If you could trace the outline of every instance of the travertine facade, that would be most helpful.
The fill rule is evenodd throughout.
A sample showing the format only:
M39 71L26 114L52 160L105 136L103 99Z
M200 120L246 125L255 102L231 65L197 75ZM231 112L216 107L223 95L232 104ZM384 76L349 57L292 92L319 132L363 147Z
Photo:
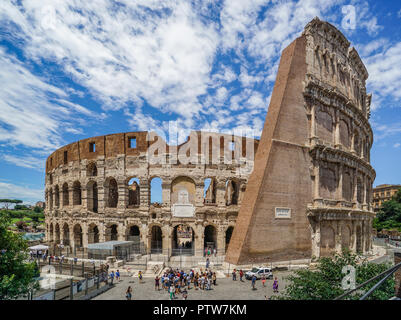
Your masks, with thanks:
M355 49L350 47L348 40L332 25L315 18L305 28L304 33L283 51L277 77L255 161L254 170L250 177L225 260L234 264L262 261L273 261L319 257L346 248L365 253L371 249L372 220L374 216L371 205L372 185L376 174L370 163L370 151L373 141L373 133L369 123L371 95L366 93L367 71Z
M141 247L146 252L154 252L171 255L173 250L179 247L180 229L190 230L193 239L190 247L195 255L201 255L205 246L216 247L220 256L225 253L226 243L230 240L249 174L253 167L254 151L257 147L258 140L224 134L197 132L192 132L186 142L178 146L168 146L162 138L146 132L130 132L90 138L73 143L55 151L46 161L46 238L51 243L62 243L76 249L86 248L88 243L100 242L112 240L132 240L139 236ZM151 203L152 181L156 177L161 179L162 203ZM210 185L205 193L205 181ZM158 148L151 149L158 143ZM185 228L177 227L184 224Z

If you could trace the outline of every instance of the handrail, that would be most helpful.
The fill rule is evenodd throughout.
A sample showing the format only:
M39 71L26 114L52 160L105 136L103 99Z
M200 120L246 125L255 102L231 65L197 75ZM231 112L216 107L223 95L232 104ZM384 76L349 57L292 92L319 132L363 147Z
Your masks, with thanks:
M401 267L401 263L399 263L376 276L370 279L359 285L355 288L351 290L350 290L343 294L335 298L334 300L339 300L352 293L369 283L385 275L386 276L382 279L367 292L358 300L364 300L368 297L381 285L393 274Z

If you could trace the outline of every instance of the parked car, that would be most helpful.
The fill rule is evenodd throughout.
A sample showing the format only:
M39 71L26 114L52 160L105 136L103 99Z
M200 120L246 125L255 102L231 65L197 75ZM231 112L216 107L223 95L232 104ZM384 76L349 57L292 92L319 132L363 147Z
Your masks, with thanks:
M252 270L245 273L245 278L249 280L252 279L253 275L255 275L257 279L261 279L263 275L267 278L265 279L272 279L273 277L272 271L271 268L263 267L256 267L252 269Z

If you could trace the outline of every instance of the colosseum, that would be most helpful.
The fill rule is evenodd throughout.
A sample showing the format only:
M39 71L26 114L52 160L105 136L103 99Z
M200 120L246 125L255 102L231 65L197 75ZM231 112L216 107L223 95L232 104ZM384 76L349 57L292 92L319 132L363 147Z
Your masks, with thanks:
M370 151L373 141L373 133L369 123L371 95L366 93L366 83L368 73L357 52L340 31L330 24L316 18L307 24L301 36L295 40L283 51L264 127L255 158L254 169L250 177L225 260L235 264L254 261L296 260L321 257L346 248L366 254L372 249L372 222L374 215L371 203L372 185L376 174L370 163Z
M173 256L175 249L184 249L191 254L202 256L205 247L215 248L220 256L224 254L233 230L248 178L253 166L254 152L259 140L231 135L193 131L184 143L177 146L168 146L163 138L152 132L133 132L114 134L86 139L65 146L51 154L46 163L46 206L47 242L69 246L74 252L86 250L88 244L116 240L121 241L130 240L138 243L137 250L142 253L155 253ZM160 198L155 200L156 192Z
M85 250L88 244L113 240L132 240L139 244L137 249L144 253L158 252L171 257L178 248L185 248L196 256L201 256L205 247L212 247L230 263L237 265L256 262L308 259L318 258L348 248L356 252L367 253L371 250L372 222L374 215L371 203L372 185L376 174L370 163L370 151L373 141L373 133L369 123L371 95L366 93L367 71L358 54L341 32L328 23L315 18L305 27L304 32L283 51L274 88L260 141L251 137L193 131L184 144L174 146L167 144L163 138L148 132L129 132L85 139L63 147L49 156L46 163L46 212L47 240L52 243L61 243L77 250ZM160 188L161 201L153 201L156 179Z

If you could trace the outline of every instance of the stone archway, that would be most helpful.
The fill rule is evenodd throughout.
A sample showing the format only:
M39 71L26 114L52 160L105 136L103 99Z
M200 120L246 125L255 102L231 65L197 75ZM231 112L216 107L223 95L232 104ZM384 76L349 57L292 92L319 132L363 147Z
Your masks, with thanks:
M58 223L56 223L55 228L55 243L58 244L60 243L60 227Z
M173 228L172 233L172 255L194 255L195 249L195 234L194 229L190 226L186 224L178 224Z
M74 243L75 247L79 248L83 247L83 238L82 227L78 224L77 223L74 227L73 232L74 230Z
M160 226L154 225L153 225L150 231L150 249L151 253L159 253L161 254L163 249L162 238L162 230Z
M88 243L99 243L100 238L98 226L95 224L90 224L88 228Z
M358 225L356 228L356 252L358 253L362 253L363 250L362 245L363 247L362 238L362 230L361 226Z
M69 226L66 222L63 226L63 245L68 245L66 246L70 245L70 231Z
M211 250L216 249L217 251L217 228L212 225L207 225L204 230L204 248L210 248Z
M229 226L226 231L225 234L225 251L227 251L229 245L234 229L234 227L233 226Z
M331 255L334 251L335 247L335 233L334 229L330 226L325 225L321 227L321 237L320 252L320 256L327 256Z
M351 232L349 227L345 225L346 226L342 226L341 233L341 244L342 250L345 250L350 249L351 243Z

